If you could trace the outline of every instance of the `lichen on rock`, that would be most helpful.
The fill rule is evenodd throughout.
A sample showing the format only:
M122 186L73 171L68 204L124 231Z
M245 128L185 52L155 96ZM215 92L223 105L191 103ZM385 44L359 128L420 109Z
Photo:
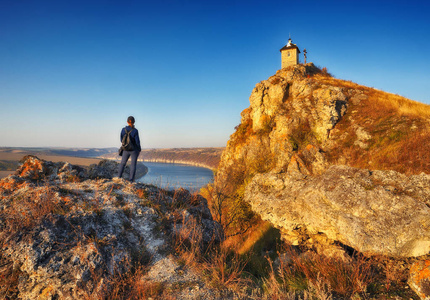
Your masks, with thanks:
M2 274L20 274L11 286L0 287L0 295L14 298L29 299L36 299L41 296L45 299L78 299L108 295L115 281L139 266L150 270L173 252L171 241L179 227L185 227L192 219L193 229L203 237L198 241L190 241L201 243L202 248L212 242L216 243L222 236L220 225L213 221L205 199L201 197L196 197L185 190L174 193L139 183L132 183L118 178L91 180L84 169L65 163L52 163L31 156L25 158L17 173L0 181L0 230ZM203 293L208 291L204 282L199 282ZM181 239L190 239L191 235L182 234ZM105 174L109 169L98 172Z

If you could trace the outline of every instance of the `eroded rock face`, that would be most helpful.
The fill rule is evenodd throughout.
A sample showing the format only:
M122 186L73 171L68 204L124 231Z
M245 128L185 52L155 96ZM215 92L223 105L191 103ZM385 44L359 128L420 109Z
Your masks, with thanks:
M236 133L232 135L222 156L216 181L219 186L225 185L225 181L229 180L225 174L231 173L231 169L241 166L249 173L260 173L269 171L278 172L285 171L290 162L291 158L297 150L311 144L323 143L328 139L330 132L346 112L348 105L349 97L345 88L323 85L310 76L321 71L311 63L280 70L268 79L257 84L250 95L250 107L241 113L241 123L238 127ZM233 172L244 172L239 170Z
M19 274L13 297L24 299L82 299L90 295L102 297L109 294L110 287L118 276L129 272L132 267L138 265L146 266L149 270L172 253L171 240L179 232L181 239L200 244L203 248L209 243L219 241L222 231L218 223L213 221L205 199L191 194L185 190L180 190L175 193L138 183L133 184L121 179L88 180L85 172L80 168L63 163L55 164L32 156L26 158L16 175L10 176L0 181L0 231L2 274ZM203 282L192 282L203 288L201 292L209 293ZM7 291L0 289L0 293L4 296ZM70 175L75 179L69 181Z
M288 172L284 174L257 174L246 189L245 199L260 216L282 230L284 238L295 244L317 237L322 234L332 241L338 241L358 251L369 254L377 254L398 257L412 257L424 255L430 252L430 176L425 174L408 176L392 171L372 171L342 166L331 166L322 175L306 176L299 172Z
M370 144L374 146L376 130L371 125L375 120L368 118L365 123L357 122L359 114L354 113L369 99L373 92L357 85L343 83L336 86L336 81L326 78L312 63L282 69L268 79L257 84L250 97L250 107L242 112L241 123L231 137L223 154L214 184L222 191L225 187L231 187L227 194L246 188L244 199L251 205L252 210L281 229L283 238L294 243L326 248L339 243L368 254L380 254L397 257L415 257L430 253L430 191L429 175L406 176L393 171L372 171L347 167L349 157L348 147L362 149L364 160ZM346 147L347 151L336 151L339 145ZM343 141L339 144L334 137ZM331 165L336 162L343 165Z

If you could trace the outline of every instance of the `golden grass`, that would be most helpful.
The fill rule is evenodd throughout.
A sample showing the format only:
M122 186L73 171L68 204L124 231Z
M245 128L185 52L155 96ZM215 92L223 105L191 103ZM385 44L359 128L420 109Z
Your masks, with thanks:
M323 294L329 299L331 293L341 297L341 299L349 299L350 297L365 293L372 280L373 275L371 261L362 256L356 256L352 257L348 260L343 260L326 257L312 252L307 252L305 256L290 246L286 245L284 251L288 260L280 260L279 268L276 272L272 267L271 273L266 281L267 293L279 294L281 290L284 294L288 291L301 290L306 290L311 286L320 288L317 291Z
M17 196L15 201L11 203L7 210L3 210L0 216L3 220L3 233L11 236L21 232L23 228L31 228L35 226L54 212L59 212L67 209L67 201L63 201L61 198L57 198L55 191L46 187L40 187L42 188L35 189L22 196ZM8 182L3 182L1 188L7 190L9 186Z
M336 129L330 137L337 145L327 153L328 161L336 164L341 157L347 164L354 167L371 169L392 170L408 174L430 173L430 146L428 142L430 135L430 106L425 104L410 100L401 96L358 85L352 82L331 78L322 77L318 80L324 83L346 88L361 89L365 97L358 102L350 101L347 113L336 126ZM357 143L357 125L372 137L368 140L362 142L368 147L360 147Z
M313 78L317 79L318 82L329 85L346 88L362 90L365 94L369 96L369 102L374 102L378 105L382 105L386 107L386 109L395 109L399 115L407 115L424 118L430 118L430 105L422 103L394 94L372 88L357 84L351 81L344 80L326 76L320 74L316 74Z
M425 118L430 118L430 105L418 102L398 95L385 92L374 89L370 89L368 93L370 99L368 100L375 102L379 105L385 106L387 110L388 109L392 109L400 116L405 116Z
M260 219L246 233L241 239L233 237L225 242L230 247L234 249L237 253L241 254L245 254L251 251L258 241L259 241L273 228L271 224Z

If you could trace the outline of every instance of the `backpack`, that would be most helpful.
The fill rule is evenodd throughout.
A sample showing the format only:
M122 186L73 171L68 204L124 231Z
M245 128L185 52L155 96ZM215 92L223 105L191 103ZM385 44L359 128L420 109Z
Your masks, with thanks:
M134 149L134 144L130 135L134 128L127 132L127 131L124 127L125 132L125 136L124 134L122 141L122 145L121 148L126 151L133 151Z

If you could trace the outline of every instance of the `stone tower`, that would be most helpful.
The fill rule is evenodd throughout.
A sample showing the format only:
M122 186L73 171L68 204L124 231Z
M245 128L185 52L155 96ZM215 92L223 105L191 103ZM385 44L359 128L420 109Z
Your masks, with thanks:
M282 62L282 68L285 68L289 66L298 64L299 62L299 55L300 51L296 44L293 44L291 38L289 38L288 43L287 45L280 49Z

